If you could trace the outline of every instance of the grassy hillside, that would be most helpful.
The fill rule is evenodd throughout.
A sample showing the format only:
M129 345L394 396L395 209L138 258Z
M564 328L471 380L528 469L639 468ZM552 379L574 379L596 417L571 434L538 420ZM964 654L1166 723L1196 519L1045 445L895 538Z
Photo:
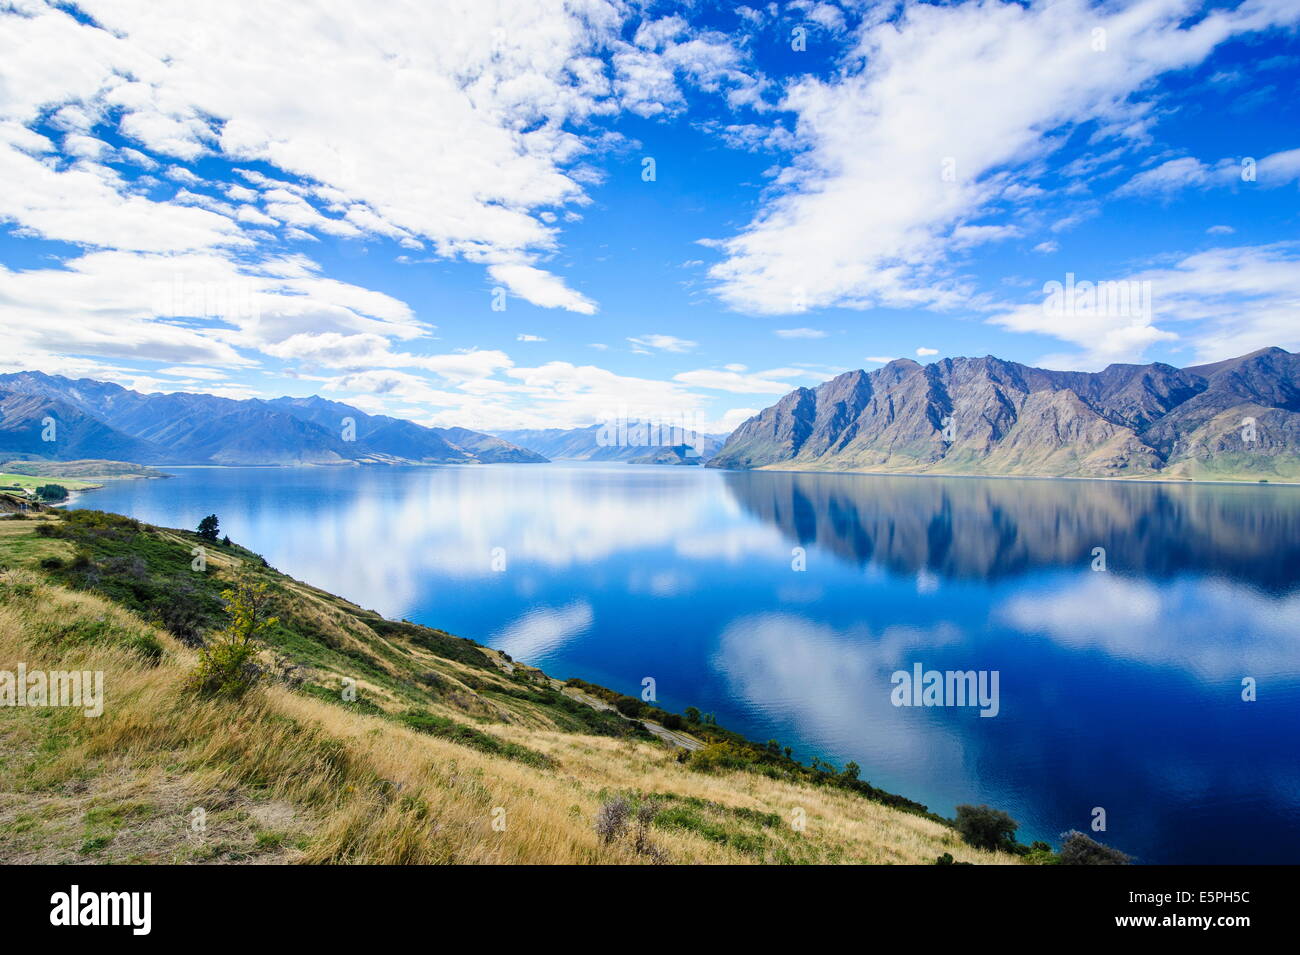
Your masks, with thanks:
M102 717L86 717L81 709L0 707L0 862L711 863L931 863L943 853L975 863L1019 862L1021 857L972 849L949 826L920 807L830 767L809 768L710 724L666 714L601 687L562 682L452 634L380 616L276 572L247 550L93 511L46 511L0 522L0 668L103 670L106 702ZM277 622L266 632L259 685L240 699L201 696L185 684L198 658L197 644L227 619L220 592L242 573L266 586ZM205 548L205 570L191 569L199 546Z
M102 484L84 480L61 477L38 477L25 474L10 472L0 472L0 486L4 487L29 489L44 485L53 484L59 485L70 491L81 490L102 487Z
M94 481L137 478L159 478L168 477L166 473L150 467L126 462L94 459L66 461L14 460L0 464L0 471L45 478L56 477Z

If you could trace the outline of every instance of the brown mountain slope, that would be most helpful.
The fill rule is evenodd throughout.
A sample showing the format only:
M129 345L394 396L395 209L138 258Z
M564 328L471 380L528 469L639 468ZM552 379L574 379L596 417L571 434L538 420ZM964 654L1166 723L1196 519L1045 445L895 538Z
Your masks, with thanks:
M799 388L736 429L709 467L1094 477L1186 477L1300 480L1300 356L1272 347L1228 361L1182 369L1163 364L1113 365L1098 373L1050 371L989 357L948 359L925 366L899 359L877 370L848 372L813 389Z

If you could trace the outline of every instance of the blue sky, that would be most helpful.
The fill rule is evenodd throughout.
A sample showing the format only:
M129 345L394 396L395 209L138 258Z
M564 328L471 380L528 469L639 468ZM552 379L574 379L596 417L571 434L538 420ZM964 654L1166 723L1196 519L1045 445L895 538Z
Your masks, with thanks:
M328 12L236 2L180 11L132 1L52 6L27 1L0 6L0 315L8 344L4 366L113 380L146 391L198 390L240 397L317 394L427 423L490 429L586 425L611 414L690 416L707 430L724 431L794 388L891 359L990 354L1049 367L1097 369L1111 362L1197 363L1273 345L1300 348L1300 6L1292 0L1084 2L645 4L606 0L330 6ZM1064 302L1050 291L1072 274L1078 298ZM1089 283L1101 283L1118 297L1089 297Z

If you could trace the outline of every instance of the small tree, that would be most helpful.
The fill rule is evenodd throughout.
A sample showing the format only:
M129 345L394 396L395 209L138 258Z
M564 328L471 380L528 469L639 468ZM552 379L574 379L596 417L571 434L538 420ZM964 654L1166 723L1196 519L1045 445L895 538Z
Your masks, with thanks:
M259 681L262 671L255 661L259 650L259 638L279 621L268 614L269 602L266 585L245 570L237 575L234 586L221 592L229 619L228 624L200 654L199 664L190 676L187 686L203 695L240 698Z
M698 724L701 719L701 713L699 709L693 706L687 706L684 712L686 720L691 723Z
M956 828L966 842L974 847L990 850L1011 850L1015 844L1014 837L1019 824L1006 813L984 805L979 806L961 805L956 808Z
M199 523L197 529L197 534L205 540L217 542L219 534L219 518L214 514L210 514L202 519Z

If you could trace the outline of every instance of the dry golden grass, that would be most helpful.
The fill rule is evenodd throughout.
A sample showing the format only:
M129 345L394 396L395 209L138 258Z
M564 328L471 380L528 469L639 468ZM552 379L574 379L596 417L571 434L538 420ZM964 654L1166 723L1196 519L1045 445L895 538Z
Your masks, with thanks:
M93 595L63 589L26 570L0 571L0 668L104 670L106 707L98 719L71 709L0 708L0 862L85 862L520 863L742 863L788 861L874 863L930 863L945 851L964 862L1016 862L1015 858L972 850L941 824L882 806L842 790L777 782L752 773L704 774L687 769L664 744L564 733L516 722L493 725L493 734L550 755L556 766L543 769L487 754L273 685L256 690L240 702L199 699L181 688L195 654L118 607ZM601 804L620 794L677 810L675 820L649 829L654 852L638 851L632 834L602 842L593 824ZM100 624L116 633L153 635L166 649L157 666L119 645L60 643L60 635L80 625ZM192 827L196 808L207 814L204 832ZM802 833L791 825L799 810L808 820Z

